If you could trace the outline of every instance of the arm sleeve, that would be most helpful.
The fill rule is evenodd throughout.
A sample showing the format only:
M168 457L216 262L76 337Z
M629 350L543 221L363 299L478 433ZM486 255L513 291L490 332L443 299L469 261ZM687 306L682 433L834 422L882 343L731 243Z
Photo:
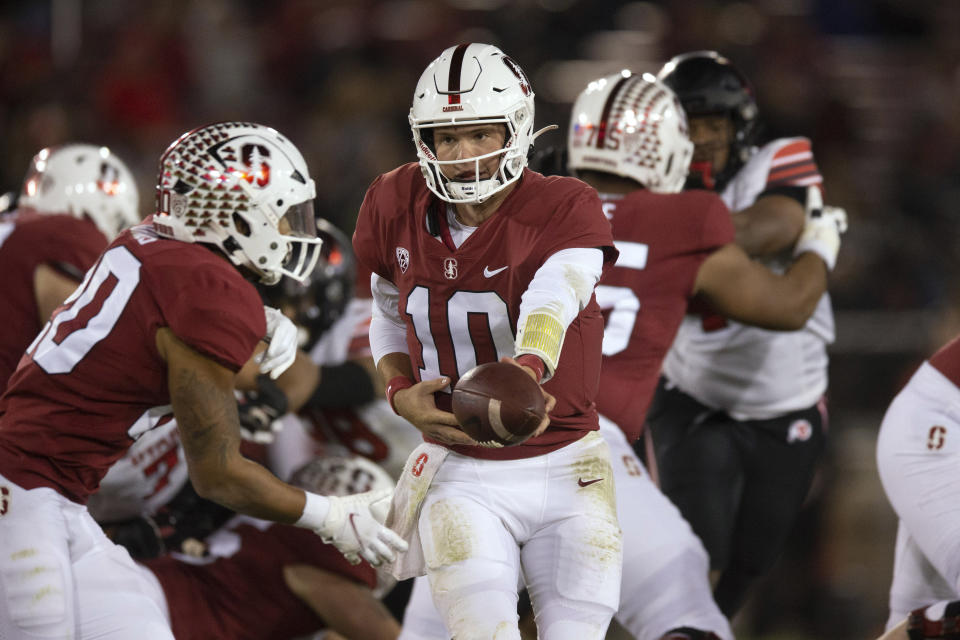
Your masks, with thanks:
M370 345L373 357L376 364L385 355L398 352L408 353L406 337L406 327L400 315L398 306L399 298L399 291L393 283L373 273L371 277L371 292L373 296L373 312L370 325Z
M545 382L553 374L558 361L566 329L579 313L589 302L602 273L604 261L603 250L590 248L564 249L551 255L537 271L521 298L515 351L515 355L530 354L540 357L546 365Z

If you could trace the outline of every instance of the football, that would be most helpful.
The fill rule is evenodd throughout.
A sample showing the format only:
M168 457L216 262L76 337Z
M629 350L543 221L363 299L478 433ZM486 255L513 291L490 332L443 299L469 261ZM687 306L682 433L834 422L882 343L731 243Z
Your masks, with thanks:
M485 446L496 447L517 445L528 439L535 431L545 415L544 397L538 384L521 368L509 363L494 362L480 365L471 370L458 380L452 395L453 412L465 433Z

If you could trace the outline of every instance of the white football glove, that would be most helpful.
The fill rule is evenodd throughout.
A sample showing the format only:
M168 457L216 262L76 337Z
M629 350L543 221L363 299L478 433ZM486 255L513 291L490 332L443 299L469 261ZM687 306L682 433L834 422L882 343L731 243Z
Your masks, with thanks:
M805 225L795 245L794 257L806 252L814 252L822 258L829 270L833 271L841 242L840 235L848 229L846 210L839 207L823 206L821 191L815 186L808 187Z
M298 348L298 332L296 326L279 310L268 306L264 306L267 330L265 338L269 345L265 352L260 356L259 369L261 373L269 374L271 378L276 379L294 362Z
M324 542L332 544L353 564L358 564L362 558L375 568L384 562L391 562L396 559L396 553L406 551L408 547L406 541L393 531L382 524L388 513L393 493L391 488L340 497L329 496L329 510L322 524L316 531Z

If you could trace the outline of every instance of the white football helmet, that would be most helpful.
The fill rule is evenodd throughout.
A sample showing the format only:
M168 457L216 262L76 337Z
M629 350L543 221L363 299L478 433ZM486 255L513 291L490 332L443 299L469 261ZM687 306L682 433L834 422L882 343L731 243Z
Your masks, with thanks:
M445 201L455 203L480 203L518 179L527 165L527 153L537 134L533 132L534 110L534 94L528 79L518 64L493 45L473 43L448 48L426 68L418 82L408 120L412 130L422 172L431 191ZM476 166L475 179L464 182L448 180L440 170L443 165L463 164L463 161L439 161L436 156L431 129L440 126L490 124L503 123L507 130L503 149L475 158ZM494 176L480 180L480 161L496 155L501 155L499 166Z
M626 71L592 81L576 100L573 108L568 136L568 164L571 171L594 170L634 179L651 191L659 193L675 193L681 190L687 175L694 147L690 139L685 112L673 91L650 74L636 75Z
M17 205L48 214L70 214L78 218L89 218L109 240L122 230L139 222L141 218L138 212L139 196L134 177L126 165L106 147L87 144L69 144L62 146L42 149L34 157L22 188Z
M301 282L311 273L320 254L321 239L317 239L312 200L315 196L315 186L302 155L294 145L274 129L254 123L222 122L192 130L171 144L160 159L157 204L154 227L159 235L182 241L212 244L220 248L234 264L251 269L264 284L275 285L285 275Z

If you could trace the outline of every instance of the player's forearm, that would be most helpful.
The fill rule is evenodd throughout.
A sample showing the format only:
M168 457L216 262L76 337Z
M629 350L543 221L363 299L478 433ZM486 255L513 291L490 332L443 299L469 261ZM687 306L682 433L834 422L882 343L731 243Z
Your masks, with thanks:
M802 328L813 313L827 288L828 272L826 265L816 253L808 252L797 257L784 277L790 282L793 290L787 299L793 303L785 305L792 310L794 316L791 323L794 329Z
M170 394L181 442L188 465L191 480L199 495L237 511L256 517L294 523L302 513L305 499L303 492L282 482L265 469L246 459L239 453L240 433L237 405L233 393L233 377L229 371L204 359L168 337L164 340L165 351L168 355Z
M413 375L412 364L409 355L405 353L396 352L383 355L377 363L377 369L383 382L387 383L396 376L406 376L413 379Z
M287 523L295 522L302 514L304 503L304 492L282 482L261 466L243 457L239 451L239 425L235 400L231 397L222 400L222 408L214 409L207 403L205 412L175 407L181 439L191 479L198 494L235 511L255 517ZM202 386L197 385L198 394L203 392Z
M517 335L515 345L515 355L529 354L538 357L546 366L545 381L551 377L557 365L566 330L577 315L589 302L596 284L602 274L603 254L601 250L590 248L578 248L558 251L549 257L539 268L522 295L517 326Z
M218 503L234 511L258 518L289 524L295 523L303 514L305 495L303 491L281 481L265 468L256 463L245 458L237 452L235 456L231 456L216 473L205 476L207 481L202 488L194 483L198 494L207 499ZM191 466L191 478L195 475Z
M760 198L751 206L732 214L735 231L735 242L749 255L753 257L773 255L792 247L804 225L804 210L802 205L792 198L781 195L769 195Z
M748 287L745 293L753 298L752 302L741 308L752 309L748 317L740 317L737 312L726 314L731 318L772 330L793 331L801 329L815 310L820 299L826 289L827 281L827 270L825 264L815 253L805 253L798 257L789 270L783 275L776 275L764 269L764 279L768 281L762 286Z

